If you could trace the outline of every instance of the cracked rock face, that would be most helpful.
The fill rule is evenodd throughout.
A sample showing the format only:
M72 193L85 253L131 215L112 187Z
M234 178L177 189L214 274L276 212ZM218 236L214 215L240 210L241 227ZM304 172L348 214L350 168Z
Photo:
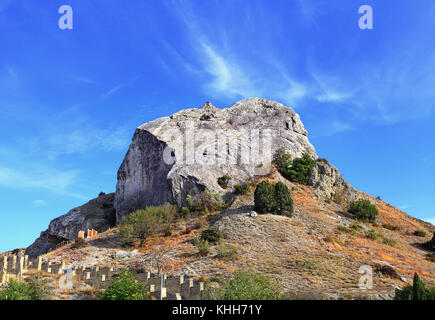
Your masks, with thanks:
M137 128L128 151L118 172L118 180L116 189L115 204L118 223L122 217L148 205L159 205L170 202L179 206L186 205L186 198L188 194L194 195L206 189L218 192L223 196L228 195L234 185L256 175L268 174L272 159L278 149L283 147L295 158L307 153L317 159L315 150L308 140L306 131L298 115L291 109L279 103L257 98L252 98L237 102L228 108L220 109L206 103L202 108L183 110L171 116L161 118L143 125ZM225 174L232 177L226 189L220 187L216 180Z
M38 256L56 247L56 245L63 241L76 239L79 231L85 231L88 229L94 229L99 232L103 232L115 224L115 212L113 207L115 194L111 193L109 194L103 194L83 205L70 210L67 214L61 216L51 221L47 230L42 232L39 238L30 246L26 250L26 254L32 257Z
M327 163L316 161L316 163L311 170L308 185L316 189L317 193L325 199L331 199L337 191L342 197L343 197L349 200L353 200L358 197L358 192L348 183L344 179L340 174L337 168Z

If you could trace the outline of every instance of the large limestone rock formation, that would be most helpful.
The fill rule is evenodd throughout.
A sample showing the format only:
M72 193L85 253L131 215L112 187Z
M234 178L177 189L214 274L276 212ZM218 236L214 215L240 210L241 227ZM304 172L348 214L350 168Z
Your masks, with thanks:
M42 232L39 238L30 246L26 250L26 254L30 256L35 257L47 252L61 242L67 240L72 240L76 239L79 231L85 231L88 229L94 229L101 233L114 225L116 221L115 216L114 201L115 193L101 194L98 198L91 200L87 203L71 210L66 214L59 217L51 221L47 230Z
M138 127L133 137L132 142L118 173L118 181L116 189L115 206L118 220L136 209L151 205L159 205L167 202L185 206L187 194L196 194L206 189L220 192L224 197L230 190L233 185L255 175L267 174L273 156L279 148L283 147L294 157L300 157L304 152L317 159L315 150L308 140L306 131L297 113L282 104L258 98L252 98L237 102L228 108L220 109L207 102L202 108L183 110L171 116L161 118ZM217 182L217 178L227 174L232 177L228 189L222 189Z
M345 181L343 177L339 172L337 168L326 162L320 161L316 161L315 165L311 170L308 185L314 188L319 195L326 199L330 199L334 197L334 196L338 196L348 200L353 200L357 198L358 194L357 190L353 188L350 184Z

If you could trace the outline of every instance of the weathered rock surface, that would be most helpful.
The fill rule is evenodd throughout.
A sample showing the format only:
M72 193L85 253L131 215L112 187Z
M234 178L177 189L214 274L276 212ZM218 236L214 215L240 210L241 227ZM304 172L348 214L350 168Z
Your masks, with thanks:
M311 170L308 185L313 187L319 195L326 199L330 199L337 193L342 197L348 199L354 199L358 197L358 192L348 183L344 179L340 174L337 168L328 163L320 161L316 161L316 163Z
M434 232L433 238L424 245L430 250L433 251L435 251L435 234Z
M267 174L272 157L279 148L284 147L292 157L300 157L304 152L309 154L314 158L318 158L315 150L308 140L306 131L298 115L291 109L279 103L257 98L252 98L237 102L228 108L220 109L206 103L202 108L183 110L169 117L164 117L138 127L133 137L131 145L119 170L115 201L117 220L137 209L150 205L158 205L169 202L180 206L186 204L186 196L190 194L194 195L206 189L216 191L224 195L230 191L233 185L255 175ZM232 175L228 189L222 189L217 182L217 178L226 174Z
M103 194L83 205L70 210L67 214L61 216L51 221L47 230L42 232L39 238L30 246L26 250L26 254L33 257L43 254L56 247L56 245L63 241L76 239L79 231L85 231L88 229L94 229L101 233L116 224L115 216L114 201L115 193L109 194Z

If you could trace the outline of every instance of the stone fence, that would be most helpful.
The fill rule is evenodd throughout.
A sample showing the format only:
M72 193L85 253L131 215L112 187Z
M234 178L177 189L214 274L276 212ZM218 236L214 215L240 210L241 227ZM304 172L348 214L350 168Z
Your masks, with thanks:
M96 289L105 289L109 287L115 277L119 275L122 270L114 268L93 266L94 267L69 267L62 263L53 263L49 261L45 261L40 257L36 259L31 259L27 256L5 256L0 263L0 271L1 283L9 282L12 278L22 281L29 273L29 271L40 272L44 274L52 274L59 275L60 281L64 280L66 281L71 280L71 283L78 281L85 283ZM178 300L192 300L201 299L204 288L204 283L182 275L178 276L157 275L149 272L143 273L136 273L136 279L141 282L147 285L153 299Z

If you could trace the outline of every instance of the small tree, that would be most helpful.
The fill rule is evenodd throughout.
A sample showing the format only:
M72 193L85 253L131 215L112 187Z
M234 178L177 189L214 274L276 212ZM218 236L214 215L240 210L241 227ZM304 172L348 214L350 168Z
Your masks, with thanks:
M281 289L279 285L270 279L262 275L240 270L235 272L232 278L224 280L219 288L212 288L206 291L205 296L206 299L215 300L277 300L281 298Z
M211 227L201 232L201 239L208 241L210 243L216 243L223 238L223 234L222 233L218 228L214 227Z
M287 153L284 147L283 147L279 149L275 157L275 158L274 162L280 172L283 173L291 167L292 163L291 155Z
M149 294L145 285L137 281L133 272L127 270L123 270L112 282L112 284L101 294L97 296L99 298L103 300L149 300L150 298Z
M222 189L227 189L229 180L233 179L230 177L232 176L225 175L220 177L219 177L217 181L220 187L224 188Z
M198 248L198 253L200 257L203 257L208 255L210 250L210 243L206 240L198 238L195 238L194 242L196 247Z
M0 289L0 300L29 300L31 299L29 287L27 283L20 283L12 279L10 282Z
M286 185L281 182L278 182L275 186L275 201L277 214L284 215L291 217L293 213L293 202L290 191L289 190Z
M254 193L254 210L259 213L263 213L272 212L275 207L275 188L270 182L266 181L261 181L257 186Z
M241 184L236 184L234 187L234 194L237 195L243 195L247 194L250 190L250 185L246 182Z
M121 236L128 239L135 238L139 238L142 246L146 238L153 234L161 233L168 229L168 228L174 219L177 212L177 208L166 204L165 206L149 206L142 210L138 210L128 216L123 218L119 226Z
M413 285L408 285L400 289L396 289L394 300L435 300L435 287L433 287L426 289L424 282L420 278L416 272L413 279Z
M360 200L353 201L351 202L349 207L348 212L354 214L358 220L364 221L373 222L375 221L378 214L378 210L377 207L368 200L364 199L358 199Z
M267 181L263 181L258 184L256 189L254 193L254 210L260 213L272 213L276 214L285 215L291 217L293 213L293 201L289 190L286 185L281 182L276 183L278 184L273 185Z
M294 182L306 185L308 184L310 171L315 165L315 160L311 158L310 154L305 153L301 158L297 158L293 160L291 167L283 171L283 175L288 179L293 182Z
M421 279L419 277L417 273L414 274L413 285L413 300L426 300L427 296L425 285Z

